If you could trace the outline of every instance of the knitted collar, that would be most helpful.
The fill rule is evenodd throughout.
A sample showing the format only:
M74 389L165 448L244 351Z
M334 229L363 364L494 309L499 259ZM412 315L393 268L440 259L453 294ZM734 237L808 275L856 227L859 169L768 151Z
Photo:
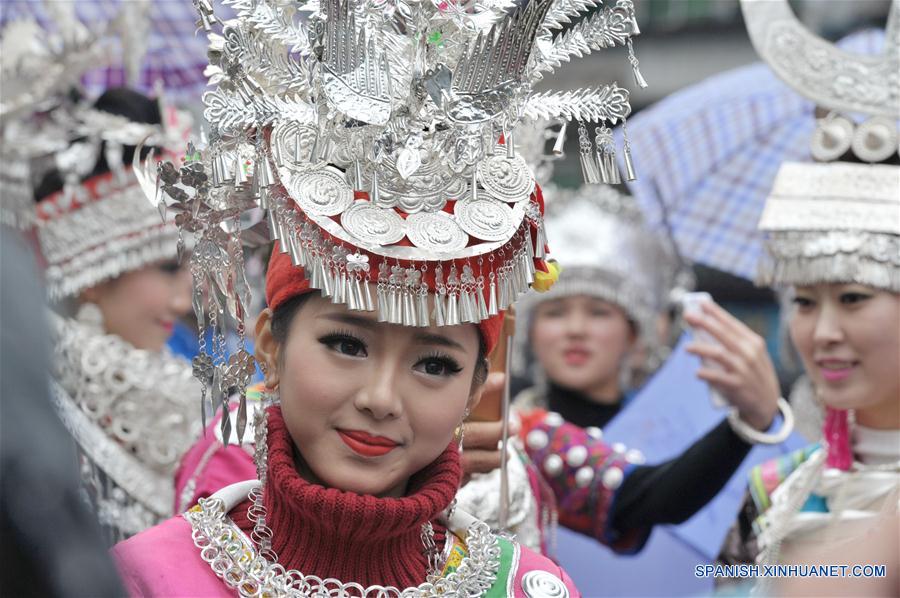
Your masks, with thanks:
M426 579L427 563L420 535L423 523L434 521L450 504L456 493L461 476L459 457L453 444L433 462L410 478L407 495L399 498L382 498L329 488L306 481L296 471L293 454L294 446L279 408L271 408L268 425L268 476L265 491L266 520L273 532L272 546L282 566L325 578L332 577L366 586L376 584L404 587L418 585ZM242 530L249 532L253 525L246 515L251 502L245 501L229 514ZM445 531L435 525L437 534Z

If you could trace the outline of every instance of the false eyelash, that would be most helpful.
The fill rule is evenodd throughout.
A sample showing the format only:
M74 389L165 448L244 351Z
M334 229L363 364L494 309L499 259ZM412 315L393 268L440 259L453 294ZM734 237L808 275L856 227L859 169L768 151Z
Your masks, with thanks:
M463 368L458 361L448 355L437 352L434 352L421 358L417 363L421 363L428 360L433 360L442 362L450 374L455 374L461 372Z
M346 341L360 344L364 350L368 350L368 345L360 338L348 330L340 329L324 335L318 339L320 343L327 345L331 345L337 342Z

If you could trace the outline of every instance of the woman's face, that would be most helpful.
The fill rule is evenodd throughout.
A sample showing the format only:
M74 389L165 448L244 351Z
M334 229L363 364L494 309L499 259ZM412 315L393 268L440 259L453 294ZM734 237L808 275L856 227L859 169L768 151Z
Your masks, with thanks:
M867 411L896 418L900 401L900 300L900 294L886 292L860 285L822 284L795 288L795 300L790 322L791 337L820 396L827 405L840 409L856 409L858 422L863 423Z
M596 398L617 399L620 392L618 378L620 369L635 341L635 335L623 309L613 304L591 296L580 295L544 301L537 306L531 330L531 347L550 380L567 388L585 393Z
M266 309L257 325L258 356L266 360L269 369L278 368L277 382L285 421L301 457L299 472L311 481L347 491L378 496L403 496L409 477L436 459L448 446L463 417L473 391L473 376L479 352L479 337L475 324L435 328L415 328L376 322L375 313L350 311L345 306L333 304L316 293L299 308L291 323L284 346L277 346L271 335L271 313Z
M129 272L85 291L81 299L96 304L103 314L104 328L108 333L117 335L137 348L153 351L161 350L172 333L176 320L184 316L191 308L192 280L189 268L180 266L174 260Z

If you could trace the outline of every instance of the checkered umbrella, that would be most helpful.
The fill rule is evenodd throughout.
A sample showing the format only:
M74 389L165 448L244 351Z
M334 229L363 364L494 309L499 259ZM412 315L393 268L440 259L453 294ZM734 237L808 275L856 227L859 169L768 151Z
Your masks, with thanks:
M765 64L760 63L721 74L672 95L632 118L627 127L638 180L628 185L652 226L670 229L681 255L686 259L749 279L754 279L757 261L762 250L761 238L756 228L764 203L780 165L786 161L809 161L809 141L815 128L813 103L803 98L778 79ZM884 43L884 31L872 30L849 36L837 44L844 49L859 53L877 53Z
M152 91L157 81L161 82L169 98L181 102L197 102L207 84L203 72L207 64L207 37L203 31L196 33L197 14L190 0L151 0L149 9L150 19L146 53L138 78L129 85L144 92ZM87 73L82 81L86 90L95 96L110 87L125 85L127 78L121 59L122 45L116 43L109 46L113 55L107 64ZM73 2L78 17L88 27L115 17L123 3L135 0L51 0L57 2ZM29 17L33 18L43 25L52 22L45 3L34 0L2 0L2 22ZM135 30L132 39L125 39L125 48L142 35Z

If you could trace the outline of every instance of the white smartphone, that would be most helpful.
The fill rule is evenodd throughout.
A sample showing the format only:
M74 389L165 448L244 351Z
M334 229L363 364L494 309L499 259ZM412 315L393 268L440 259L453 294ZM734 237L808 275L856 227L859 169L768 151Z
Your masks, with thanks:
M683 314L698 314L702 313L702 305L705 303L712 303L713 300L710 294L706 292L692 292L690 293L685 293L682 298L682 304ZM721 345L718 340L706 331L701 329L695 329L686 323L685 325L697 341L710 344ZM714 407L720 408L727 407L728 404L720 394L712 388L710 388L710 400ZM712 369L721 369L721 366L716 362L706 359L702 359L703 366Z

